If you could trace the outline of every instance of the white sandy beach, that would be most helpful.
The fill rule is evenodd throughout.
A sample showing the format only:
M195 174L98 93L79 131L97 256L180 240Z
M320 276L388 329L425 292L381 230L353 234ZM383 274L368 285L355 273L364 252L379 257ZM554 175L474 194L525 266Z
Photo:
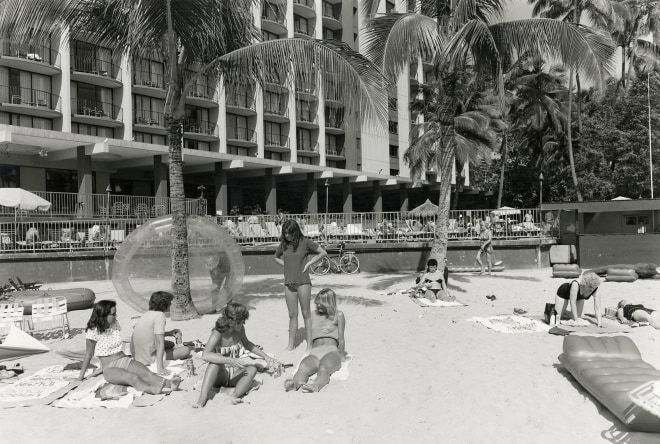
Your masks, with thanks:
M450 275L450 289L467 307L421 308L403 294L384 294L409 287L414 281L414 274L385 275L362 273L354 276L336 275L313 277L315 291L327 285L336 290L347 319L346 340L348 353L353 354L348 381L333 381L319 394L285 393L282 386L285 376L277 379L263 374L264 386L247 396L244 404L232 407L216 396L202 411L191 408L199 393L190 389L173 393L151 407L120 409L66 409L44 406L0 409L0 429L3 443L139 442L144 443L205 442L240 443L537 443L660 442L660 435L631 433L590 395L558 364L563 338L545 333L502 334L466 319L512 313L515 307L526 309L529 316L541 316L545 302L553 301L555 290L564 280L551 278L551 269L506 271L490 277L467 273ZM282 361L296 363L305 351L304 342L293 352L283 353L287 338L287 313L283 297L281 276L247 276L238 300L254 308L245 327L249 338ZM633 283L602 283L603 307L612 307L622 298L660 310L660 280L639 280ZM639 327L627 333L639 347L645 360L660 369L660 332L650 327ZM178 323L168 320L168 328L181 328L185 340L199 339L206 342L216 316ZM14 360L26 367L26 376L49 365L72 362L51 352ZM95 291L98 299L119 299L110 281L46 285L51 288L88 287ZM137 313L119 300L118 313L125 337L129 335ZM90 316L90 310L68 313L72 327L78 335ZM586 312L593 313L593 304L588 300ZM485 298L493 293L497 298L494 302Z

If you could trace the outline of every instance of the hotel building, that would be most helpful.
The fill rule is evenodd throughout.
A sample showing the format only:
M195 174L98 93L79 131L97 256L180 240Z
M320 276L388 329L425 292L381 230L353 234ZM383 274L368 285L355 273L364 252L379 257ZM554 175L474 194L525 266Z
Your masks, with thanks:
M323 92L322 84L297 82L291 90L279 82L267 82L262 86L227 87L209 79L196 84L186 98L183 134L184 173L187 197L198 197L201 192L208 201L208 213L227 215L230 208L258 204L272 215L280 208L293 213L326 211L335 212L407 210L410 201L421 201L437 188L438 176L430 170L417 184L412 181L403 157L407 147L412 117L408 107L412 83L430 81L432 65L412 59L409 72L402 75L390 97L389 124L371 128L368 123L346 126L341 99ZM163 111L166 88L163 63L150 59L131 64L126 57L117 65L110 49L60 37L37 46L7 39L0 46L0 187L17 186L33 191L104 194L107 188L129 195L167 197L168 159L167 136ZM264 40L297 37L340 40L359 51L359 30L365 20L356 0L265 0L253 13ZM404 2L382 2L381 11L402 9Z

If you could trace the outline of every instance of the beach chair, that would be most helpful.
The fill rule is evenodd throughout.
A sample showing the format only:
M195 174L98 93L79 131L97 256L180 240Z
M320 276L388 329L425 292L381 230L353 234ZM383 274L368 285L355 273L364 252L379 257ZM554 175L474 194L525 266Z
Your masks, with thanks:
M269 237L268 235L264 230L262 226L258 223L249 223L249 228L250 236L255 238L255 241L262 241L267 240L265 239Z
M32 335L36 332L52 331L61 329L64 338L68 338L70 334L70 327L67 313L68 309L67 305L67 301L65 297L60 296L58 297L49 297L37 299L32 303L32 314L27 319L28 332Z
M367 238L365 231L363 228L361 223L354 224L347 224L345 229L344 234L348 240L363 240Z
M28 283L23 282L20 276L16 276L16 279L19 285L23 287L23 289L28 290L37 290L43 285L38 282L34 281L35 282L26 282Z
M303 234L304 232L305 236L311 239L317 238L321 236L321 232L319 229L319 225L317 224L307 224L303 229Z
M149 209L146 203L138 203L134 208L134 213L137 219L145 219L149 217Z
M15 282L12 278L8 278L8 281L11 286L17 291L21 291L26 289L24 288L23 287L23 286Z
M25 326L24 313L24 306L19 303L4 303L0 305L0 337L5 336L8 334L10 326L13 325L23 330Z
M328 243L331 243L340 239L342 233L342 229L338 226L336 222L324 225L324 232Z
M277 240L279 240L279 239L281 232L281 226L278 226L275 222L271 221L264 223L268 236L269 236Z

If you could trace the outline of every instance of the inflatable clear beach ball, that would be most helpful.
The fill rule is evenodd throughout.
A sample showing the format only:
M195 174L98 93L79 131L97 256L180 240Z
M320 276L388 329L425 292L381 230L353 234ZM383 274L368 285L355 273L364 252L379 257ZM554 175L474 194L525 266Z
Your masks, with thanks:
M192 298L199 314L212 313L224 306L240 291L245 269L240 247L227 231L210 218L195 216L187 218L188 235L190 283ZM171 291L171 237L172 217L168 215L146 222L130 234L120 245L114 256L112 275L112 282L120 298L130 306L141 312L147 311L151 294L156 291Z

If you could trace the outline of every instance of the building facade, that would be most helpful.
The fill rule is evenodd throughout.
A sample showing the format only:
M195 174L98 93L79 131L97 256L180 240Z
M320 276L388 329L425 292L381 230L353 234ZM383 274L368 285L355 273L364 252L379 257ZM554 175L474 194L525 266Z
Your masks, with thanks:
M433 68L425 61L412 59L409 72L402 75L390 97L388 130L366 124L346 125L341 99L324 93L318 82L297 82L289 87L275 79L268 79L262 88L257 85L222 85L211 79L197 83L186 99L183 141L184 171L187 197L205 196L211 213L226 214L230 208L257 205L273 215L279 207L290 212L405 211L411 202L423 201L439 179L431 170L415 184L404 161L412 118L409 108L411 85L415 82L428 82ZM117 64L110 49L59 37L38 46L10 40L2 40L0 60L0 187L17 186L34 191L82 193L105 193L107 189L125 194L164 197L168 195L168 147L164 115L165 83L164 65L155 59L130 63L126 57ZM254 12L255 23L266 40L295 37L340 40L359 51L359 31L366 21L356 0L265 0ZM404 1L381 3L382 12L402 9Z

